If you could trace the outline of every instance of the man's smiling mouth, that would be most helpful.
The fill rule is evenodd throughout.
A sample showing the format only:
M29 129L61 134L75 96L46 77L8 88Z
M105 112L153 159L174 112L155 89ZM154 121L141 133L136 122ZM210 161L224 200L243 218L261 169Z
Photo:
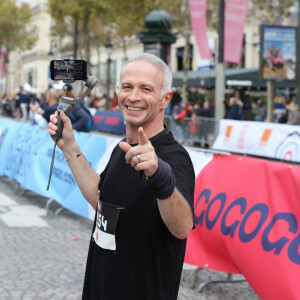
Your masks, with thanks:
M133 111L141 111L145 109L142 108L134 107L126 106L127 109Z

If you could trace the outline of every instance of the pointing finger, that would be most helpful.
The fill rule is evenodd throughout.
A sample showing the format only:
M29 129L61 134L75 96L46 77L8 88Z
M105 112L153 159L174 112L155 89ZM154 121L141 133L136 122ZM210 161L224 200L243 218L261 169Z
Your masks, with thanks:
M138 130L139 145L144 145L148 143L149 141L142 127L141 126Z

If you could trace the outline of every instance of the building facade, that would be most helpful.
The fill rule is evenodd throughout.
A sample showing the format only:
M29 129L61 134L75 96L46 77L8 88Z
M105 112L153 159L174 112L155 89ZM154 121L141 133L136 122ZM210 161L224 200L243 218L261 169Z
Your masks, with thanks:
M7 92L11 93L21 85L27 84L37 91L42 93L46 91L49 85L53 84L50 75L49 67L51 59L62 59L62 53L55 51L56 40L51 35L51 29L53 22L48 11L47 0L30 0L29 5L33 15L32 20L37 29L38 40L32 49L25 51L17 51L10 53L10 59L7 77ZM118 76L120 72L122 64L126 58L143 51L144 47L137 37L131 37L127 42L126 54L121 46L112 42L111 65L110 96L114 92L118 83ZM244 56L243 62L241 67L250 68L259 68L259 24L255 24L255 20L246 24L245 31ZM90 74L98 79L98 86L93 92L101 95L106 94L108 90L107 83L107 62L108 56L104 47L100 50L100 54L94 49L91 51ZM182 70L183 66L183 52L185 41L181 35L178 35L175 43L171 44L169 56L169 65L172 72L176 72ZM204 61L200 59L197 47L193 33L191 32L190 40L191 48L191 70L199 70L203 68L213 68L214 64L214 60ZM216 53L218 36L216 32L208 32L209 42L213 53Z

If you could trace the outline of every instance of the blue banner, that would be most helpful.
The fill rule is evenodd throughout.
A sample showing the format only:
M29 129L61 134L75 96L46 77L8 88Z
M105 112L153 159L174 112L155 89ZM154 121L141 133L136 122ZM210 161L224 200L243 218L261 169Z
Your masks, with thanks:
M119 111L111 111L97 110L93 117L94 122L93 129L94 130L119 134L124 134L126 131L125 122L121 112Z
M36 125L25 122L19 122L4 118L0 118L0 174L18 182L23 187L45 197L54 199L64 207L84 217L88 217L88 203L83 197L71 172L61 150L56 146L54 166L49 191L46 190L47 186L54 143L50 137L47 130L42 130ZM107 138L95 135L74 131L76 141L93 169L96 170L99 161L106 151Z

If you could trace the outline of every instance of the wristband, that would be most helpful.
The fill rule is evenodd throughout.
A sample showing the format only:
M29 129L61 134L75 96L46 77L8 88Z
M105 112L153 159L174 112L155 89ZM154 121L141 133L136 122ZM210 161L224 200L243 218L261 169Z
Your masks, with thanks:
M160 200L164 200L170 197L173 193L175 188L176 180L172 170L169 164L158 158L158 167L155 173L151 176L146 177L143 171L141 172L142 180L147 190L148 190L152 191L156 198Z

